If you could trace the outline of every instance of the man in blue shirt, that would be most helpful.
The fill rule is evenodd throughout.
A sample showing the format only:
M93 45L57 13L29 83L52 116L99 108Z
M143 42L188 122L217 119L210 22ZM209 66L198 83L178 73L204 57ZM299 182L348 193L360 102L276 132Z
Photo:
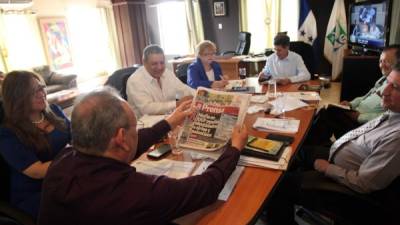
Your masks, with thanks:
M274 48L275 52L267 58L266 64L263 70L259 74L260 78L264 76L267 80L271 78L276 80L278 84L287 85L285 84L300 82L309 80L311 76L305 65L303 60L301 56L296 53L289 50L290 38L285 34L278 34L274 39Z

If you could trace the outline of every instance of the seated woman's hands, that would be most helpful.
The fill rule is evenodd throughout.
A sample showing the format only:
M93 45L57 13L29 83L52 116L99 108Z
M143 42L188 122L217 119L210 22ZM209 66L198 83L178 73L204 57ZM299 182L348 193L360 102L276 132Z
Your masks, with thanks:
M229 83L228 80L222 79L224 80L214 81L212 82L211 87L212 88L214 89L223 88Z

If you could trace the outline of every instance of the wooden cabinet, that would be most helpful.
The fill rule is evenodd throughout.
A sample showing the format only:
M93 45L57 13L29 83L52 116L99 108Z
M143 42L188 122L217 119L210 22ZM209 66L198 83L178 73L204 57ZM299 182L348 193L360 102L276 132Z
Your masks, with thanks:
M340 99L350 101L357 97L365 95L374 85L377 80L382 76L379 66L379 56L355 56L349 55L344 57L343 66L342 87Z

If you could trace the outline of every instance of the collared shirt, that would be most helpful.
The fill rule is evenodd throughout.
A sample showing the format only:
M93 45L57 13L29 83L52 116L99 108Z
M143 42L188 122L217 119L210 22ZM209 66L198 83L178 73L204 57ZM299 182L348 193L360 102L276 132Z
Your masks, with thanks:
M200 175L179 179L175 179L164 176L157 176L149 175L138 172L128 164L109 158L84 154L74 149L67 149L60 153L51 165L43 183L43 191L38 224L45 225L87 225L91 224L102 225L116 224L121 225L152 225L165 224L174 219L201 208L216 201L219 193L235 168L240 156L240 152L228 145L223 154ZM138 131L138 149L137 156L144 152L170 130L168 123L164 120L150 128L142 129Z
M383 76L377 81L372 89L366 94L364 96L358 97L354 99L350 102L351 108L359 112L360 114L357 120L358 120L359 123L364 123L369 121L377 117L382 114L384 110L381 104L382 99L381 98L379 93L382 93L387 84L386 76Z
M310 80L310 74L305 65L303 60L300 55L294 52L289 51L287 57L283 59L279 59L276 53L273 54L268 57L266 64L263 70L265 75L272 75L273 78L289 78L292 83L305 81Z
M175 109L176 105L176 96L194 96L195 91L180 81L172 72L167 69L165 71L160 78L161 88L158 83L157 79L153 78L147 71L143 65L131 75L127 82L127 91L128 103L132 106L136 116L138 118L146 114L153 115L161 115Z
M399 149L400 143L400 113L389 112L389 117L374 129L343 145L336 153L330 151L330 155L335 154L334 163L329 165L325 174L343 184L356 191L363 193L367 193L386 188L396 177L400 175L400 153Z

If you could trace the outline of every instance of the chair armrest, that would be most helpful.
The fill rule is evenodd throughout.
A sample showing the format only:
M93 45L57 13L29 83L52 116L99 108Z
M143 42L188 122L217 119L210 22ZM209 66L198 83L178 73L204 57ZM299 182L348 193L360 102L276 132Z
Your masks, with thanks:
M53 74L50 79L49 84L61 84L67 87L68 88L72 88L77 86L76 81L77 75L73 74L67 75L57 74Z
M370 194L362 194L352 190L346 186L336 182L330 178L323 175L323 174L316 171L308 171L304 173L302 187L303 190L313 190L323 192L330 192L347 197L353 199L371 204L371 205L379 208L380 204L372 198Z

